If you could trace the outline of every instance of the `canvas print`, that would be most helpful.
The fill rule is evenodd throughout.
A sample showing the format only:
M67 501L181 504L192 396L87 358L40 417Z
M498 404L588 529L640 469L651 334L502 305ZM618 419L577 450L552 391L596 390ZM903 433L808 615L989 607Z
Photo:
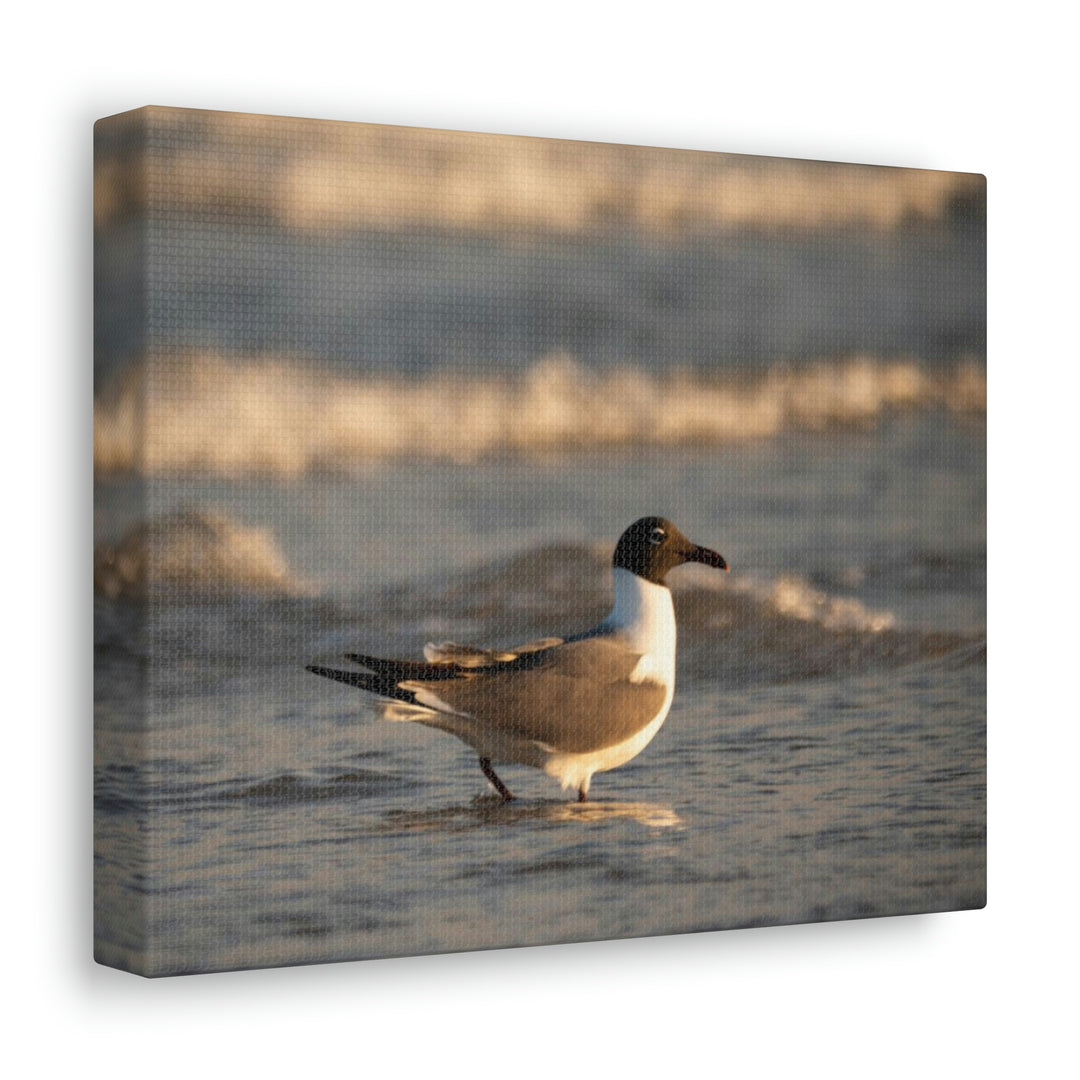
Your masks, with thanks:
M985 178L974 174L152 107L102 119L95 127L94 548L95 674L95 956L102 963L153 976L979 908L985 904L986 460Z

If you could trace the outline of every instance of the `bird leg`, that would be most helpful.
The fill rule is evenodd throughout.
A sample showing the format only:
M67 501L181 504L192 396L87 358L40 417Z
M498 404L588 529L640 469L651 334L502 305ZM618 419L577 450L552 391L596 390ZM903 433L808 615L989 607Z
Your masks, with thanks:
M490 759L482 757L478 761L485 776L505 802L515 800L515 797L493 770Z
M587 788L583 785L579 790L577 799L578 803L584 803L588 801Z

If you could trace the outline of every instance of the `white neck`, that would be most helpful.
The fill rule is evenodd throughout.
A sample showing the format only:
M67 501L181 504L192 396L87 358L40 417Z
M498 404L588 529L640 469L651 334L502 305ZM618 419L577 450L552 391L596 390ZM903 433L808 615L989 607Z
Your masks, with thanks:
M603 625L614 631L643 656L650 656L673 669L676 643L676 625L671 593L666 586L650 582L625 569L617 567L613 570L614 582L614 605Z

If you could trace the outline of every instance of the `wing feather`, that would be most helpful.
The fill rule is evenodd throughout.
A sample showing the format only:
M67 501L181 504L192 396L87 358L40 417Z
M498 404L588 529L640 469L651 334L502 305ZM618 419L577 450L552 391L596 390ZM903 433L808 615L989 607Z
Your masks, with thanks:
M658 682L631 680L641 656L611 639L593 637L552 647L534 655L544 661L525 666L515 663L470 670L471 674L436 684L403 681L400 688L413 692L426 705L478 721L485 729L540 743L561 751L580 753L602 749L626 740L648 725L659 712L666 697L666 688Z

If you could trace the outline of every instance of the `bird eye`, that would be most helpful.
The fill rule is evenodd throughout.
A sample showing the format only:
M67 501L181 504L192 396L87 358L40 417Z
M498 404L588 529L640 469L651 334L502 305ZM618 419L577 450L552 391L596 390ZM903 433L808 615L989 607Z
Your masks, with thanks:
M664 529L660 527L655 527L650 533L648 539L651 544L657 545L663 542L666 537L666 533Z

